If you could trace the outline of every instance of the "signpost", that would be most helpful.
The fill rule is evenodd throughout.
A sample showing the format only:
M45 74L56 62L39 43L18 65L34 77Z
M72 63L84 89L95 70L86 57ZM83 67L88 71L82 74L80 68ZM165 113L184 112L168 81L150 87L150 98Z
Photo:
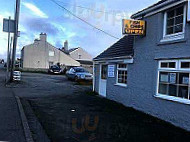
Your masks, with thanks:
M187 17L187 21L190 22L190 0L188 0L188 4Z
M4 17L3 22L3 32L14 33L15 29L15 21L13 20L11 20L10 16L9 19L5 19Z
M15 31L15 21L10 19L12 18L10 16L9 19L3 19L3 32L8 32L8 42L7 57L7 70L6 79L6 83L10 82L9 81L9 76L10 62L10 47L11 49L10 42L10 33L14 33Z
M20 32L18 32L19 15L20 9L20 0L16 0L16 7L15 16L15 20L11 20L10 16L9 19L3 19L3 30L4 32L8 32L8 44L7 61L7 75L9 72L9 65L10 67L9 63L10 55L9 50L11 53L10 46L10 33L14 33L13 48L12 55L11 66L10 70L11 72L10 76L10 80L7 77L6 81L7 79L7 83L8 81L13 81L13 74L15 65L16 49L17 43L17 39L20 35Z
M142 35L142 36L146 34L146 22L142 20L131 20L123 19L123 28L122 30L123 34L132 35Z

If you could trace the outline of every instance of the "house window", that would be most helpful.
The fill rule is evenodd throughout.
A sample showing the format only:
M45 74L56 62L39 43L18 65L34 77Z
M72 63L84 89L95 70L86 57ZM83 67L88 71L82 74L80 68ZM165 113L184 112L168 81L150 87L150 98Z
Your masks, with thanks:
M166 31L167 35L171 34L180 33L178 32L183 32L184 22L183 23L184 11L184 6L180 6L182 7L179 7L173 10L167 12L167 20Z
M164 37L163 41L168 40L175 40L179 39L184 38L185 27L186 21L186 6L182 5L183 6L180 6L171 10L165 12L164 17Z
M53 51L49 51L49 56L51 57L55 56L55 52Z
M122 85L126 86L127 84L127 64L118 64L117 69L117 83L118 85Z
M189 61L185 60L176 60L172 62L170 61L160 61L160 64L158 72L158 85L157 96L161 95L161 97L163 97L166 99L172 100L180 102L186 103L190 104L190 59ZM172 64L170 63L175 64L175 68L173 64L171 69L170 67L169 69L169 64ZM167 63L167 67L166 65ZM184 70L185 69L187 70Z

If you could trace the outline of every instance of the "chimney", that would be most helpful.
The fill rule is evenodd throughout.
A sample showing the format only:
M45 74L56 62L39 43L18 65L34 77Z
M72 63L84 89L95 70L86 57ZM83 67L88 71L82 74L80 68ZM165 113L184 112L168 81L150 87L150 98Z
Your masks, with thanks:
M40 36L40 41L46 41L47 39L47 34L45 33L41 33Z
M68 43L67 39L64 43L64 48L65 52L68 52Z

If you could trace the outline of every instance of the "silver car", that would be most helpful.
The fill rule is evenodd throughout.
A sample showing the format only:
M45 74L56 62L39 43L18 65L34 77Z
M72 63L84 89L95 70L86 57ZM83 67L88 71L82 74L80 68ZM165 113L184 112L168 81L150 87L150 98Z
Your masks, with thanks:
M67 70L66 75L68 78L69 79L71 79L76 81L81 80L92 81L93 77L93 75L87 71L87 70L82 67L75 67L71 68L68 72Z

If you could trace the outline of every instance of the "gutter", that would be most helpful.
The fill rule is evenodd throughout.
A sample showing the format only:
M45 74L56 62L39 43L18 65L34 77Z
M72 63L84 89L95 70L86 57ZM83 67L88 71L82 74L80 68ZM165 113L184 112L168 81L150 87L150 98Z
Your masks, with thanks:
M117 57L109 58L105 58L93 59L93 61L96 61L107 60L120 59L132 59L134 57L130 55L129 56L125 56Z
M178 2L179 4L179 2L182 3L186 1L189 1L187 0L169 0L167 1L162 3L158 5L151 8L148 8L139 12L137 12L137 13L132 15L131 18L132 19L136 19L146 15L146 14L156 10L164 7L172 3Z

